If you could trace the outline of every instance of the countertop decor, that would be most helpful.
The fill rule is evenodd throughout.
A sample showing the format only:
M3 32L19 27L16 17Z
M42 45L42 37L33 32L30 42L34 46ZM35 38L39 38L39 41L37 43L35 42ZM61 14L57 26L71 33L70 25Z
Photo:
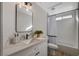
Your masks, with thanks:
M44 32L40 30L36 30L33 35L34 37L39 38L43 33Z

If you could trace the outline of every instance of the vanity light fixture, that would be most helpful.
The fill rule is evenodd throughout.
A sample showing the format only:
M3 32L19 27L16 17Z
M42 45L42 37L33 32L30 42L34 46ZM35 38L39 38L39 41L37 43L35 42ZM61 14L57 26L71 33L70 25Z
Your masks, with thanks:
M32 9L32 4L29 2L25 2L26 8L28 9Z
M20 8L24 7L24 2L18 2L17 4L19 7Z
M25 8L26 10L27 11L32 9L32 4L29 2L21 2L17 3L20 9L21 8Z

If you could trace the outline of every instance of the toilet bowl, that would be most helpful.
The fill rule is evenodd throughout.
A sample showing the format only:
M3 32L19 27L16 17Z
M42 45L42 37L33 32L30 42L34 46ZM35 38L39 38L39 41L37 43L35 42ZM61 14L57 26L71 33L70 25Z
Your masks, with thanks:
M48 43L48 47L52 49L58 49L59 48L58 45L52 43Z

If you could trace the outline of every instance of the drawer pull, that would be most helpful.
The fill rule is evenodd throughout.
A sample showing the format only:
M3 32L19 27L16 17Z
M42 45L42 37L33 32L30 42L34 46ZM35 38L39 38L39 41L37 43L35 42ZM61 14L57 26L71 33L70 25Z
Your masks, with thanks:
M38 52L34 55L36 56L41 52Z

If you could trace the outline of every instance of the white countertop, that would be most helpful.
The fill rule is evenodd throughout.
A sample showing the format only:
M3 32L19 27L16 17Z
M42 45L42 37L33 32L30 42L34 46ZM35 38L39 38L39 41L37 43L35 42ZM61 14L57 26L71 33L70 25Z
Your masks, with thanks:
M40 38L40 40L38 39L34 39L28 44L25 43L26 40L20 42L16 44L12 44L7 47L3 49L3 55L6 56L7 56L20 51L22 50L30 47L40 43L44 41L45 40L47 39L43 38L45 39Z

